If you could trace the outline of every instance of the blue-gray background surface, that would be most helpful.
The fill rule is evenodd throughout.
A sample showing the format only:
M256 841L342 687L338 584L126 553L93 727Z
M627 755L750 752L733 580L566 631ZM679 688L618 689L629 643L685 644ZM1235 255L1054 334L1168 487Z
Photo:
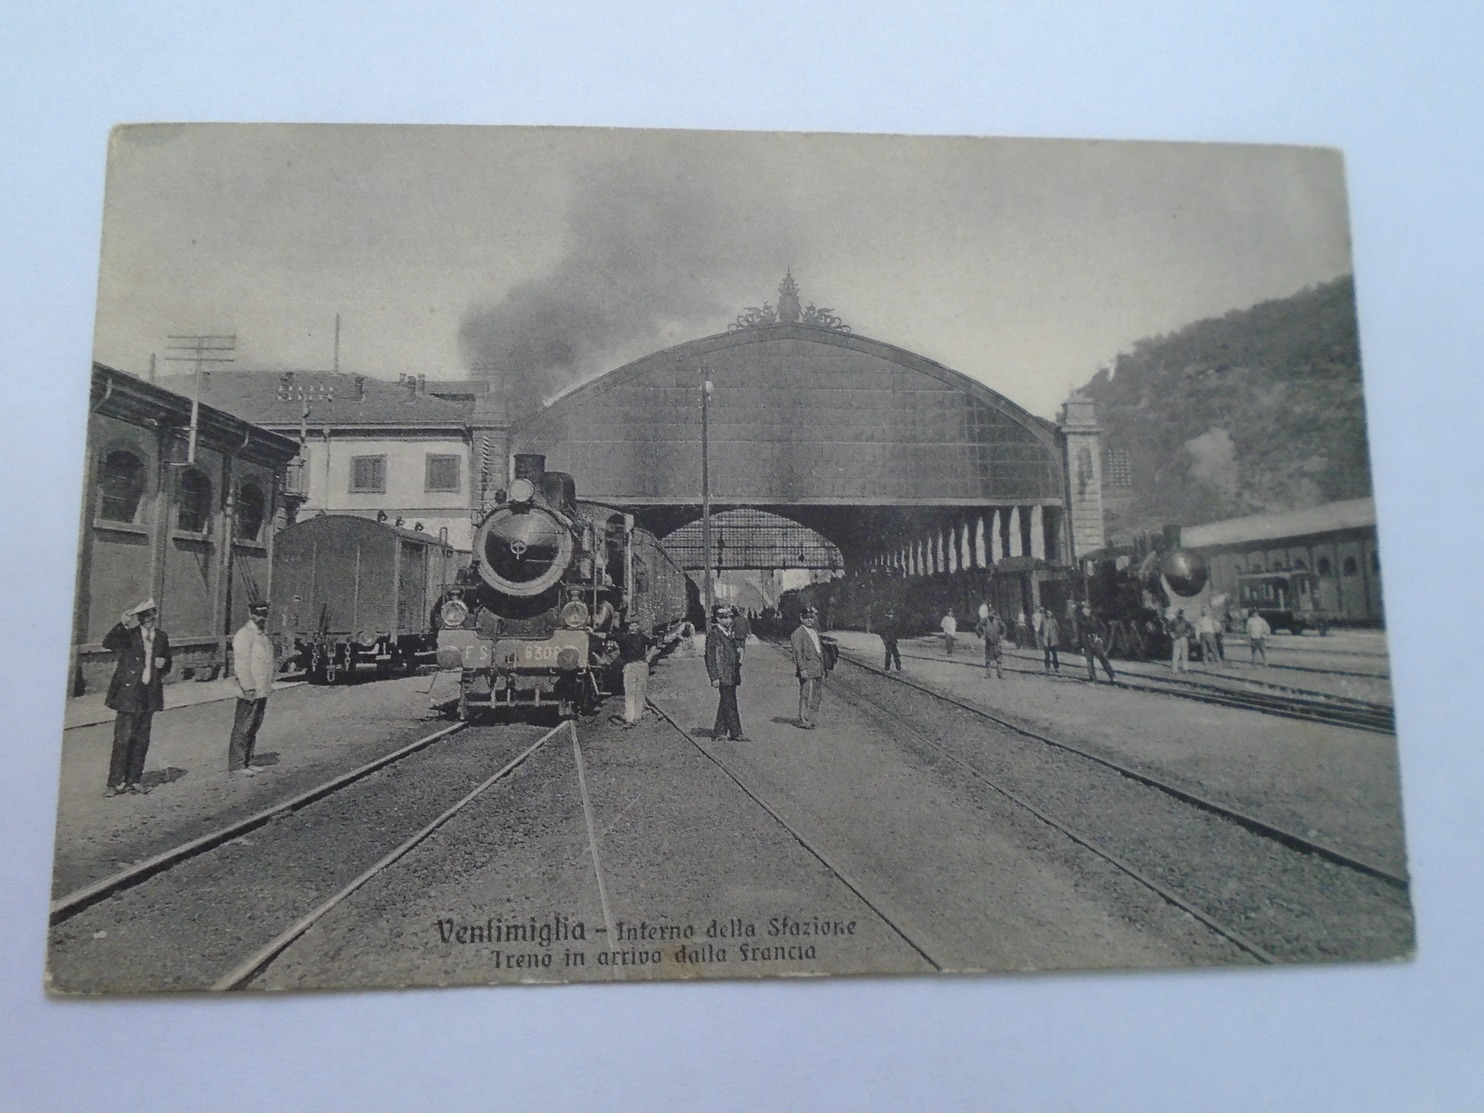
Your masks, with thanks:
M11 540L0 556L4 776L0 790L0 1108L1052 1108L1423 1109L1484 1107L1479 794L1483 787L1478 536L1484 251L1479 209L1484 172L1484 7L1388 4L821 4L177 4L14 4L0 17L0 372L4 378L0 519ZM181 120L515 123L939 133L1302 143L1342 147L1347 158L1366 384L1388 598L1420 952L1411 964L1220 973L675 985L68 1002L44 998L40 981L107 129L116 122Z

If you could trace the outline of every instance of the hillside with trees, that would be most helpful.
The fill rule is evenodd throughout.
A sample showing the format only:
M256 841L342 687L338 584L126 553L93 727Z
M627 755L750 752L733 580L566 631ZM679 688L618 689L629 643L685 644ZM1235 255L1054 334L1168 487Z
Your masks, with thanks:
M1126 452L1132 488L1108 489L1110 541L1127 540L1129 533L1168 523L1196 524L1257 513L1302 508L1371 494L1353 281L1348 275L1291 296L1197 322L1168 335L1141 340L1081 389L1095 401L1107 451Z

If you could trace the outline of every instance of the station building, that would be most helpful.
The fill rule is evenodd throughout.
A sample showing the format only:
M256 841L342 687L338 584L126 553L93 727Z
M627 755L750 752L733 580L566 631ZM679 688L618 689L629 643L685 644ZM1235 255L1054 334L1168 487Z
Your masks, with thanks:
M1374 499L1360 498L1293 511L1263 514L1183 528L1181 545L1201 551L1210 566L1213 591L1230 593L1235 601L1238 575L1306 570L1315 574L1320 609L1331 617L1353 623L1382 623L1384 619Z
M351 513L442 538L457 551L468 552L472 538L471 510L480 507L479 468L471 453L470 405L466 400L441 398L430 391L426 377L407 375L395 382L338 372L228 370L209 373L201 398L295 441L300 450L290 474L290 490L296 498L296 516ZM174 377L160 383L189 393L193 377Z
M791 276L785 276L776 303L746 311L724 332L650 354L567 392L530 415L504 416L493 392L475 402L473 441L494 446L502 457L542 452L550 468L572 473L584 498L631 510L643 525L665 540L700 518L704 471L714 513L750 508L805 526L837 549L847 578L872 572L945 580L955 595L993 598L1009 611L1064 600L1080 555L1103 547L1100 434L1090 401L1073 396L1055 422L1033 415L990 387L924 356L855 333L830 310L803 305ZM728 536L733 555L759 551L744 538ZM794 565L787 553L776 556L777 567Z
M126 609L151 596L160 606L162 627L172 636L175 678L214 675L226 668L230 636L246 619L251 598L270 595L274 532L285 522L289 500L285 492L288 468L299 450L296 442L206 403L193 411L191 399L117 369L93 365L70 675L74 694L106 687L117 658L100 643Z

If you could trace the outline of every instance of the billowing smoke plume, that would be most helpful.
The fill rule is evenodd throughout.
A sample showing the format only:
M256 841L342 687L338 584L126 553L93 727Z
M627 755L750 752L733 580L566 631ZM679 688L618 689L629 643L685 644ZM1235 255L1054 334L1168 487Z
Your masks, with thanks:
M524 415L556 392L667 345L723 330L744 306L776 298L774 290L797 244L787 216L781 216L753 170L718 159L680 163L662 160L641 167L609 165L593 172L579 186L567 213L566 254L549 274L516 287L494 305L472 307L461 324L460 343L472 374L502 379L512 416ZM738 208L738 181L756 190L755 204ZM725 204L708 187L724 180L729 185Z

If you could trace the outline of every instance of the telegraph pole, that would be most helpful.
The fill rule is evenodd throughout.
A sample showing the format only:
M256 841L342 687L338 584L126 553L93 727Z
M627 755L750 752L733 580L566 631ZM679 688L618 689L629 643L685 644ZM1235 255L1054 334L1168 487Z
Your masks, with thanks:
M703 589L706 624L710 624L714 601L714 592L712 560L709 469L709 398L713 390L713 385L710 379L704 379L701 386L702 446L702 515L703 555L705 570ZM702 372L703 378L708 371L703 365Z
M206 366L232 364L234 357L220 355L235 352L236 335L169 335L165 360L194 363L194 382L188 440L187 464L195 464L199 424L199 404L205 375L210 371Z

